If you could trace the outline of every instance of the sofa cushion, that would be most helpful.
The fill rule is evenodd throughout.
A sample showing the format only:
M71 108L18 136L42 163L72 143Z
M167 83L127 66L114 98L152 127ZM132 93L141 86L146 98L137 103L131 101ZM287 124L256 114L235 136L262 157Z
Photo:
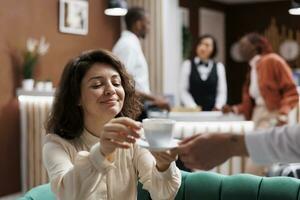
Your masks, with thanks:
M263 179L262 177L252 175L248 174L238 174L240 175L228 176L227 176L223 179L221 189L221 198L219 199L241 200L241 196L243 200L256 200L258 196L259 188L260 190L260 185Z
M218 173L204 172L200 172L196 173L189 173L189 174L186 178L184 186L185 188L185 199L190 200L197 200L201 199L206 200L219 200L221 186L223 178L223 175L217 174Z
M270 178L255 176L247 174L228 176L210 172L206 172L190 173L182 171L182 184L176 196L175 200L300 200L299 190L300 188L300 180L287 177L272 177ZM18 200L55 200L55 197L50 188L50 184L45 184L32 189L21 198ZM151 200L150 196L148 192L142 189L142 186L139 182L138 189L138 200Z
M297 199L298 196L300 196L299 193L300 186L299 185L299 180L294 178L284 177L270 177L268 178L263 178L263 180L260 187L258 200L290 200Z

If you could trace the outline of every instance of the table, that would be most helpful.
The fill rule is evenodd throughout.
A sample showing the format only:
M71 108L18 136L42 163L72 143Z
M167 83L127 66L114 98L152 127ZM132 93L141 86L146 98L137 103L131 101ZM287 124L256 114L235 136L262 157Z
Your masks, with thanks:
M178 121L198 122L204 121L208 122L209 121L244 121L245 119L243 115L239 115L231 113L227 114L223 114L222 112L218 111L211 111L191 112L167 112L153 111L149 111L148 114L149 118L167 118L172 119Z

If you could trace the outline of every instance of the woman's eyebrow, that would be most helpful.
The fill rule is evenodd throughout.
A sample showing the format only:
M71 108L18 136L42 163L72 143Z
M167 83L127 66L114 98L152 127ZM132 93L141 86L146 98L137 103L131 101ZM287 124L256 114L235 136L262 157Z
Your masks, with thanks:
M117 78L121 79L120 75L116 74L111 77L112 78Z
M101 76L96 76L89 78L89 80L87 81L98 80L105 79L105 77ZM112 75L111 78L116 79L117 78L121 79L120 75L116 74L114 75Z
M91 81L97 79L95 80L100 80L105 78L102 76L95 76L88 79L90 80L87 81Z

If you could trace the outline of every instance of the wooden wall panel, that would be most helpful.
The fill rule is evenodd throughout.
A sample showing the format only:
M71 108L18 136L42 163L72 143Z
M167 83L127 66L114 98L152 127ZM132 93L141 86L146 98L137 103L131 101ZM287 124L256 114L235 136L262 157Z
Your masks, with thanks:
M0 14L0 25L1 29L0 36L0 83L1 87L0 94L0 149L3 150L0 156L0 196L9 194L20 191L20 138L19 117L18 104L15 93L18 86L20 86L20 70L17 65L25 47L26 41L29 37L39 38L44 35L51 46L48 53L40 59L35 75L35 79L40 80L44 80L49 79L53 81L55 86L58 83L60 75L64 66L68 59L77 55L84 50L98 48L102 48L111 49L113 45L120 35L120 21L119 17L109 17L104 15L104 10L106 6L106 1L102 0L89 0L89 34L84 36L58 33L58 0L43 1L39 0L28 0L24 1L16 0L10 0L8 1L1 1Z

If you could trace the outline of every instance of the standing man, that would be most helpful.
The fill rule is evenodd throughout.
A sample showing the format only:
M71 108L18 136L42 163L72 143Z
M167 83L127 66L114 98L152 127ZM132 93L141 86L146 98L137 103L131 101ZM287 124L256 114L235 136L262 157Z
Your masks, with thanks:
M150 104L159 108L162 109L170 110L170 106L168 102L165 98L161 97L155 96L150 92L149 80L149 76L148 65L142 50L140 39L144 39L147 35L150 23L148 15L144 9L139 7L131 7L125 17L125 21L127 30L123 31L119 39L113 48L113 53L118 56L125 66L127 70L133 77L135 81L136 85L136 89L142 98L142 102L150 101ZM146 117L145 112L142 117Z

